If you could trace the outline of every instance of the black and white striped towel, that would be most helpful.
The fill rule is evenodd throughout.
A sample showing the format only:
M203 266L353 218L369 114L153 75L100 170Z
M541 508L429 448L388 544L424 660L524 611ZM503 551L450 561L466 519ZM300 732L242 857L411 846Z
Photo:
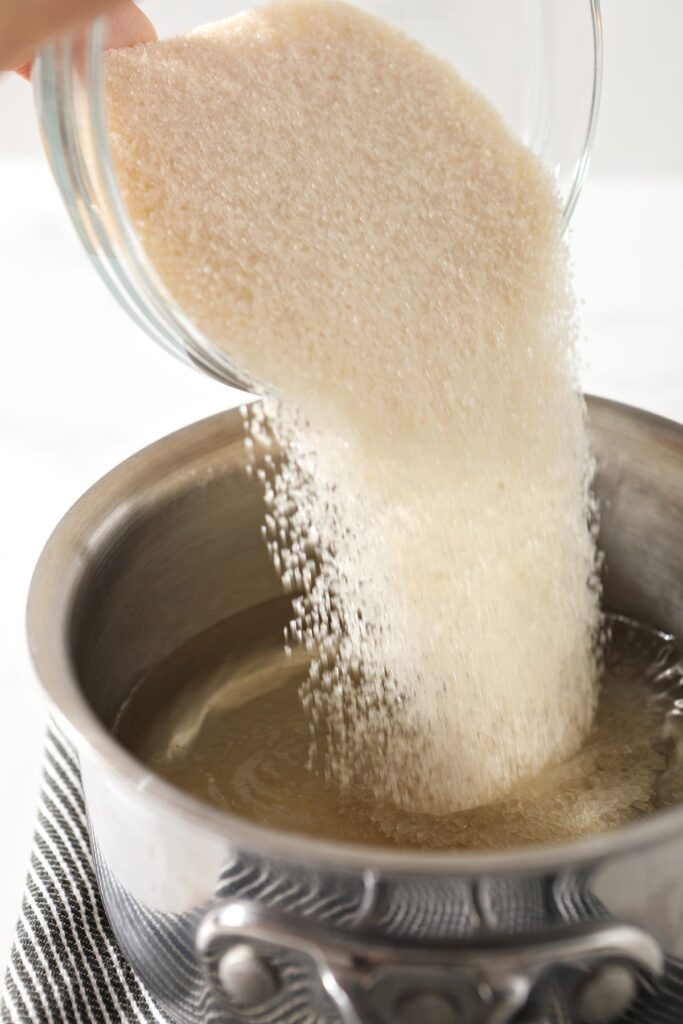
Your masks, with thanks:
M150 1022L170 1023L169 1018L157 1005L122 956L105 914L96 881L77 758L59 731L52 724L48 731L37 822L23 904L0 1002L1 1024L146 1024Z

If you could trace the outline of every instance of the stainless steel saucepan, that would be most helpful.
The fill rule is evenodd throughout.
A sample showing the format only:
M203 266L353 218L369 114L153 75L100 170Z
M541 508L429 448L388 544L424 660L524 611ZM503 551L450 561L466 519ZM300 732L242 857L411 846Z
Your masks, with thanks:
M281 590L259 534L264 510L259 484L247 478L241 418L235 411L191 426L139 453L98 483L70 512L51 538L37 568L30 597L29 630L34 661L61 725L79 752L98 875L107 911L126 956L173 1018L184 1024L243 1022L254 1024L500 1024L504 1022L673 1024L683 1020L683 808L673 809L611 834L565 846L486 855L400 853L334 844L271 831L202 804L153 775L120 746L110 730L117 714L140 675L188 639L233 614L259 606L274 608ZM592 399L590 420L599 467L596 487L602 503L601 544L606 556L605 598L608 608L683 636L683 428L633 409Z

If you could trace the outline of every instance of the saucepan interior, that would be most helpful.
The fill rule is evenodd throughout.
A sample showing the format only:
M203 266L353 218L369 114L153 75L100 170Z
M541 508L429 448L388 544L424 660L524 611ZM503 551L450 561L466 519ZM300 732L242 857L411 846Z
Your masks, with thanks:
M265 615L285 616L281 584L270 563L260 531L264 510L260 484L246 475L241 416L235 411L201 422L150 447L113 472L84 497L56 531L38 567L32 590L29 617L31 645L43 683L76 742L134 783L144 779L148 799L154 794L212 830L291 853L293 842L300 856L341 858L347 864L414 865L415 856L341 847L273 834L205 806L150 776L111 736L112 727L136 680L185 642L220 621L261 605ZM601 508L600 545L605 555L604 601L607 608L678 636L683 630L683 428L643 412L598 399L590 399L589 416L597 464L596 489ZM659 830L683 829L683 811L673 810L624 831L649 842ZM496 862L496 856L476 857L420 855L439 867L457 862L461 868ZM588 853L609 849L615 835L574 844ZM560 856L528 851L506 857L506 866L540 856ZM269 624L276 632L284 618Z

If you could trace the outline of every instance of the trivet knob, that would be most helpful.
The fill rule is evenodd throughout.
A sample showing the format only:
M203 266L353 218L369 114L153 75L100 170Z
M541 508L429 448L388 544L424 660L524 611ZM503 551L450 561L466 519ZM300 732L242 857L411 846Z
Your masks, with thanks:
M576 1007L581 1024L611 1024L621 1018L635 1000L638 988L637 981L632 970L624 964L613 963L600 966L587 978L581 983L576 996Z
M279 989L279 983L276 975L269 965L246 942L232 945L222 956L218 965L218 977L223 990L231 1002L244 1007L255 1007L272 999Z

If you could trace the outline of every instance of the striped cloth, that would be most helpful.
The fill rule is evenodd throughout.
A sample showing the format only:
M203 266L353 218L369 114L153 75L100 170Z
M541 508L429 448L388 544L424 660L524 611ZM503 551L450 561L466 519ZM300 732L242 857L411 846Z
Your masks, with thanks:
M53 724L48 730L37 822L24 898L0 1002L0 1021L4 1024L125 1024L129 1022L171 1024L167 1015L160 1009L124 959L107 920L97 886L77 759L71 747Z

